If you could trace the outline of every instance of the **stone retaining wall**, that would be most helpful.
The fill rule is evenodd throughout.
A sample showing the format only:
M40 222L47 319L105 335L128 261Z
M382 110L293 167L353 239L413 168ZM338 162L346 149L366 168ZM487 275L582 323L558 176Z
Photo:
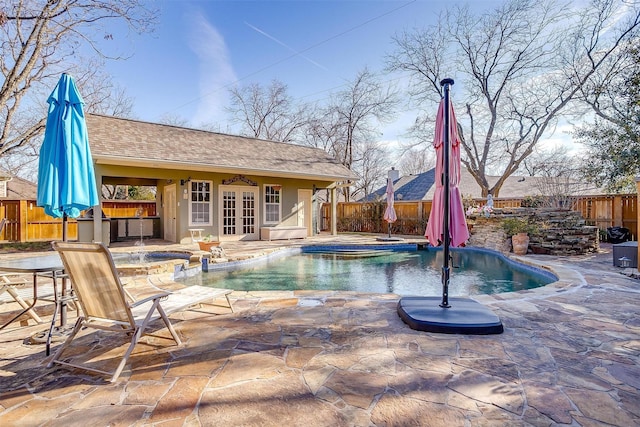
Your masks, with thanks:
M586 222L579 212L567 210L560 210L545 208L503 208L494 210L489 217L479 216L473 216L466 218L470 229L469 245L483 247L506 253L511 251L511 242L502 228L501 223L504 218L514 217L525 219L539 227L539 232L530 235L529 252L539 254L562 255L573 255L597 252L599 248L599 232L597 227L586 225Z

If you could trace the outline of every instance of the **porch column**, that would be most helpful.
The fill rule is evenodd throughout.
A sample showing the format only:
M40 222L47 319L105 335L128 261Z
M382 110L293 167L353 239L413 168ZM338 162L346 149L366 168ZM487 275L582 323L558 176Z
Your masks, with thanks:
M335 236L337 235L337 205L336 188L335 186L331 188L331 234Z
M101 198L102 190L101 192L102 175L97 168L94 162L95 177L97 189L100 201L99 205L93 208L93 242L98 243L103 243L108 246L110 242L102 242L102 238L103 234L102 229L103 225L102 216L102 196Z
M102 218L102 201L100 201L100 204L93 209L93 243L103 243L108 246L110 242L102 242L102 225L103 227Z

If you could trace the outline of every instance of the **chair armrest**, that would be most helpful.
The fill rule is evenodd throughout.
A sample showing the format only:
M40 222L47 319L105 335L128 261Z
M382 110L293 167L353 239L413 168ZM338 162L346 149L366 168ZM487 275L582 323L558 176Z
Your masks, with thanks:
M150 301L167 297L170 293L168 292L164 292L162 293L156 294L136 301L130 304L130 308L131 306L132 308Z

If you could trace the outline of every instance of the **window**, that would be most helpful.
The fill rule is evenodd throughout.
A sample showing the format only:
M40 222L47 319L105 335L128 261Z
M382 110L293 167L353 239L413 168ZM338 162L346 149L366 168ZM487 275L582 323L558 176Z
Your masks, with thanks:
M265 185L264 190L264 224L276 224L280 222L281 216L281 194L282 186L278 185Z
M7 181L1 180L0 183L0 197L7 197Z
M212 185L212 181L198 181L192 180L190 183L190 201L189 210L190 220L189 225L204 225L202 226L212 225L212 212L213 210L211 193Z

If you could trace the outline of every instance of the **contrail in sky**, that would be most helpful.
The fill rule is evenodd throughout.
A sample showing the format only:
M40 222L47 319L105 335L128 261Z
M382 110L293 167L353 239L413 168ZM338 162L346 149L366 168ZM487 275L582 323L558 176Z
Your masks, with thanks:
M274 41L275 42L298 55L312 64L326 71L330 71L327 68L307 57L302 54L288 45L267 33L260 29L245 21L245 24L255 31Z

